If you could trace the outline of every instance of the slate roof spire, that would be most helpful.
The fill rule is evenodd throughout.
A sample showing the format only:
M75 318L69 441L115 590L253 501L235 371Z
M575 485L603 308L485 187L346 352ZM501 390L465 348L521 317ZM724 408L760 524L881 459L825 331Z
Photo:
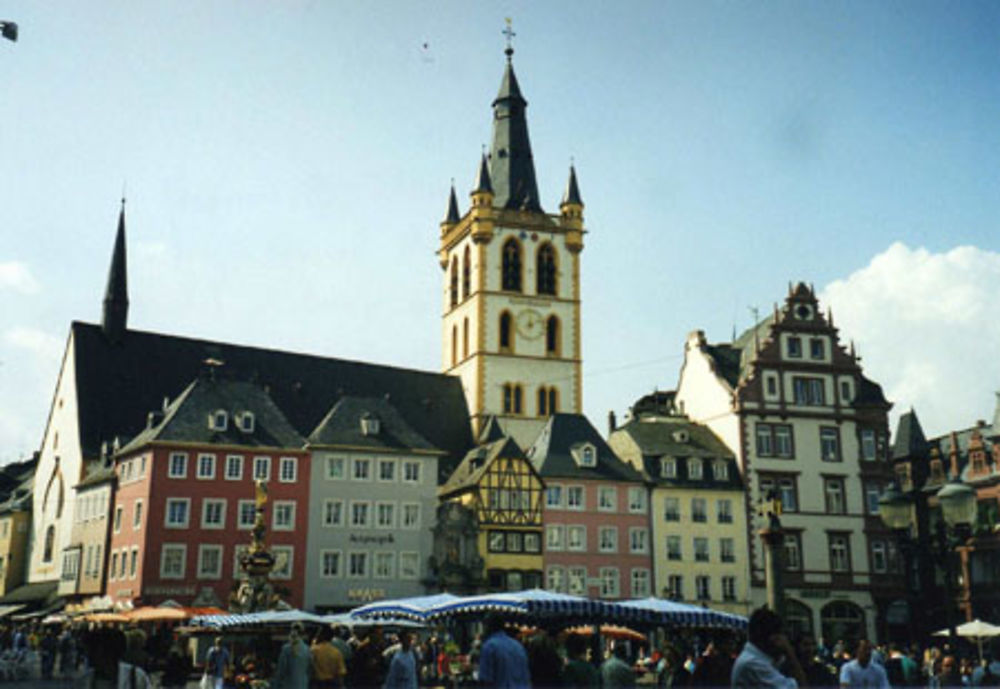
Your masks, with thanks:
M452 180L446 214L442 224L450 226L456 224L460 221L460 216L458 208L458 204L455 191L454 180Z
M472 194L478 194L487 193L492 195L494 193L491 179L491 175L486 154L484 153L481 158L481 160Z
M127 283L127 274L125 232L125 199L122 198L118 226L103 304L102 329L105 335L111 342L116 343L121 341L126 331L129 306Z
M562 201L561 205L573 204L583 206L583 204L578 187L574 164L571 164L569 177Z
M505 208L542 212L538 192L525 112L527 103L521 93L512 65L513 49L508 42L506 50L507 62L499 92L492 104L494 114L493 135L489 159L496 205Z
M892 459L912 459L925 457L929 449L929 444L927 440L915 411L911 408L909 412L902 414L898 420L896 433L891 452Z

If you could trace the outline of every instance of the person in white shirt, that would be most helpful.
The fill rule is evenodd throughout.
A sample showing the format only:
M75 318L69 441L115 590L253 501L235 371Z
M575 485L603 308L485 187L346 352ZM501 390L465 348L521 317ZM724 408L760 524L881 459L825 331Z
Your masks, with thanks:
M782 629L782 620L777 614L765 607L760 607L751 615L748 627L748 640L733 666L731 676L731 688L736 689L756 689L760 688L791 689L806 685L806 678L792 645ZM779 664L783 666L786 674L778 669Z
M890 689L886 671L882 665L873 661L871 645L868 640L862 639L858 644L855 658L842 666L840 674L840 686L844 689Z

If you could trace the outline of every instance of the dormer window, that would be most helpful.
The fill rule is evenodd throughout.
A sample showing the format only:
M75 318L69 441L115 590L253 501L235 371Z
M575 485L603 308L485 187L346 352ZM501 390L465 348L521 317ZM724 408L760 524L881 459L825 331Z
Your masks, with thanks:
M237 422L240 430L245 433L254 433L255 421L254 414L249 411L244 411L237 415Z
M378 417L371 414L364 414L361 418L361 431L364 436L374 436L379 434L380 430L380 421Z
M713 463L713 478L717 481L728 481L729 477L728 464L725 460L718 460Z
M688 466L688 478L691 480L703 480L703 464L701 458L690 458L687 460Z
M208 425L211 430L222 431L226 431L228 424L228 415L226 411L222 410L217 410L209 414Z
M591 443L585 443L574 447L571 451L578 464L583 467L592 467L596 466L596 458L597 456L596 449Z
M689 434L687 430L677 430L672 433L672 437L675 442L680 443L685 443L689 442Z
M677 466L676 459L669 457L661 458L661 477L671 479L676 478L677 474Z

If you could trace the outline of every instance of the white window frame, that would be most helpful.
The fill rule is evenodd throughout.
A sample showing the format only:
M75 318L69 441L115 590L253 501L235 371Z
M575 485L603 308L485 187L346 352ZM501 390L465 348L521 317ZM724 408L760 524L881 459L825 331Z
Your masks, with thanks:
M664 498L664 508L663 513L665 522L679 522L681 518L681 503L679 498L670 496ZM673 506L673 510L669 509Z
M711 577L708 575L697 575L695 579L696 587L696 600L701 601L711 601Z
M629 551L633 554L649 554L649 533L647 527L629 527Z
M270 481L271 467L271 457L258 455L253 457L253 470L252 479L255 480ZM264 471L259 471L258 467L265 467Z
M565 546L565 527L560 524L550 524L545 527L546 540L545 541L545 550L552 552L560 552L564 550Z
M546 509L563 509L564 497L564 492L562 484L553 484L546 487L546 500L545 505Z
M256 506L254 500L239 500L237 504L237 530L248 530L253 528L256 518ZM253 518L248 522L243 522L244 508L248 506L251 507L253 512Z
M566 509L574 511L584 511L586 508L586 491L584 486L580 485L570 485L566 487ZM570 497L575 493L578 493L579 497L579 504L572 504Z
M294 531L296 523L297 503L293 500L282 500L273 502L272 525L272 530L277 531ZM285 524L279 524L279 514L287 510L290 517L289 522Z
M161 546L160 561L160 579L183 580L186 574L186 561L187 545L182 543L163 543ZM180 570L178 573L168 572L166 569L168 551L180 552ZM122 551L123 555L122 562L124 562L127 549ZM125 577L119 575L119 579L124 579Z
M113 533L117 534L120 533L124 516L124 506L119 504L115 506L113 522ZM5 521L4 525L6 530L7 523Z
M711 556L710 541L708 537L697 536L693 538L693 554L694 562L711 562ZM705 548L700 548L698 547L703 544ZM701 556L703 553L704 557Z
M298 469L298 458L293 456L284 456L279 458L279 482L284 483L294 483L297 481ZM286 469L291 466L290 477L286 477Z
M566 551L581 552L586 551L587 547L587 529L585 525L568 525L566 535ZM580 533L579 545L574 545L571 535L574 533Z
M235 545L233 551L233 579L239 579L243 573L240 563L240 559L249 552L249 546L245 545Z
M719 558L721 563L733 563L736 561L735 556L735 539L731 537L721 537L719 541Z
M338 549L324 549L320 551L319 566L319 575L321 579L337 579L342 578L344 567L344 560L343 551ZM326 556L335 556L337 567L332 573L328 572Z
M369 551L349 551L347 554L345 573L346 578L351 579L365 579L370 577L371 561ZM354 556L362 556L364 564L363 571L356 573L353 571L354 565Z
M326 459L326 473L325 475L327 480L336 481L344 480L348 477L346 476L347 468L347 458L340 456L328 456ZM339 477L337 474L335 467L339 467Z
M620 573L618 567L603 567L599 569L600 587L600 598L618 598L620 595Z
M883 574L888 572L888 549L884 540L876 540L871 542L872 560L872 570L874 573ZM881 567L879 563L881 558Z
M566 569L562 566L554 565L547 568L544 588L549 591L560 593L565 593L566 589Z
M618 540L618 530L617 526L600 526L598 533L598 551L601 553L617 553L619 549ZM611 534L610 540L606 543L605 536Z
M667 560L679 562L683 560L683 540L680 535L672 534L666 536L666 547L665 551ZM676 548L672 547L676 544Z
M645 598L651 596L651 574L649 568L633 568L631 572L630 580L631 598Z
M189 456L186 452L171 452L168 458L168 470L167 477L173 479L185 479L187 476L187 468ZM177 471L175 465L175 460L181 461L181 471Z
M708 519L707 514L707 500L702 497L693 497L691 503L691 521L695 523L707 523ZM701 509L696 509L696 506L700 506Z
M737 600L736 587L736 577L731 575L721 576L721 582L722 600L725 602L732 602Z
M712 465L713 479L720 482L729 481L729 466L727 460L715 460Z
M142 526L144 511L144 499L136 499L133 503L133 516L132 527L133 531L140 530Z
M164 528L169 529L186 529L190 527L191 509L191 498L167 498L164 511ZM171 504L185 504L185 518L183 523L171 523Z
M227 505L227 500L223 498L205 498L202 502L202 511L200 524L202 529L213 530L220 530L225 529ZM212 505L221 505L219 523L212 523L208 521L209 510Z
M734 519L733 517L732 500L723 498L716 501L717 509L717 522L721 524L732 524Z
M360 482L363 481L367 482L372 480L372 460L369 458L354 458L351 463L351 480ZM359 477L359 471L360 467L366 467L364 472L366 475L362 477Z
M689 480L700 481L704 479L704 464L702 458L692 457L687 458L688 478Z
M399 579L406 580L417 580L420 576L420 556L419 552L413 551L401 551L399 554ZM412 575L407 567L404 567L404 559L413 561Z
M323 527L340 527L345 525L345 500L338 498L334 499L326 499L323 504L322 523ZM334 521L328 520L329 508L332 504L340 504L339 520Z
M129 552L129 579L134 579L138 577L139 547L134 545Z
M200 580L218 580L222 578L224 546L216 544L199 544L198 551L196 578ZM205 562L206 553L213 552L217 553L217 565L215 571L207 573L203 571L203 566Z
M400 510L400 529L413 530L419 529L422 519L422 509L420 503L412 502L408 502L406 503L401 503ZM407 509L411 507L416 507L416 520L411 524L407 524Z
M217 456L213 453L198 453L196 461L196 480L214 480L216 475ZM203 460L210 460L208 464L210 471L203 471Z
M638 486L633 486L628 488L628 511L632 514L644 514L648 512L648 493L644 487Z
M371 574L373 579L391 579L395 578L396 564L395 551L374 551L372 554L372 570ZM380 564L385 564L386 558L388 563L388 568L380 570Z
M395 459L378 458L376 462L377 466L377 481L381 483L392 483L397 481L397 463ZM391 467L391 478L383 478L383 466Z
M372 505L371 501L363 500L351 500L349 506L349 517L348 519L350 528L370 528L372 520ZM366 515L364 523L357 523L355 517L355 510L356 506L365 506L364 514Z
M598 494L597 507L599 512L613 513L617 512L617 486L612 486L602 485L598 487Z
M395 529L397 521L396 503L393 501L377 501L375 504L375 515L374 526L378 529ZM389 507L391 516L390 523L386 524L382 523L382 507Z
M224 473L225 480L234 481L238 481L243 479L244 465L244 455L231 454L226 456L226 463ZM235 466L238 468L238 472L234 473L230 471L230 466Z
M677 463L675 458L669 457L661 458L661 464L660 469L662 478L673 479L677 478Z
M404 483L420 484L422 476L421 461L408 460L403 462L403 466L402 479ZM414 470L416 477L414 478L409 478L408 475L410 469Z

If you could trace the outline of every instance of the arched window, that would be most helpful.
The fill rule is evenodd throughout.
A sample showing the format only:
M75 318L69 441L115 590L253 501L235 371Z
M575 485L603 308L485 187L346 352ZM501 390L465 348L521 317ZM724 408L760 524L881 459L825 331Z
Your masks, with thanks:
M462 342L462 355L463 359L469 357L469 320L466 316L463 321Z
M548 396L548 413L551 415L558 413L558 392L556 387L550 387L547 392Z
M499 348L501 352L512 352L514 349L514 340L513 319L509 311L505 311L501 313L499 323Z
M453 257L450 275L450 287L449 291L450 295L450 305L452 309L457 306L459 297L458 290L458 261L457 257Z
M812 610L807 606L799 601L790 598L786 598L785 603L785 627L791 638L800 638L804 635L814 635L813 628L813 617Z
M543 386L538 388L537 397L537 407L539 416L548 416L548 398L545 386Z
M561 347L560 326L559 319L555 316L550 316L546 322L546 355L551 356L559 356Z
M536 258L536 289L538 294L544 294L555 295L557 290L556 254L552 244L546 243L539 248Z
M858 640L867 636L866 632L865 613L859 606L847 601L834 601L824 606L820 611L821 629L822 636L827 639L842 639L846 641L850 649Z
M503 384L503 405L504 413L513 414L521 414L523 407L523 389L520 384L508 383Z
M515 239L511 238L503 245L502 254L502 290L511 291L522 292L522 272L521 249L519 242Z
M43 557L43 562L51 562L53 558L54 545L55 529L54 525L49 525L46 530L45 535Z
M471 256L469 247L466 245L464 252L462 271L462 299L468 298L471 290Z
M457 326L453 326L452 334L451 361L452 366L455 366L457 363L458 346L457 337L458 337L457 330Z
M558 391L554 386L550 387L542 386L538 388L537 397L538 416L549 416L558 413Z

